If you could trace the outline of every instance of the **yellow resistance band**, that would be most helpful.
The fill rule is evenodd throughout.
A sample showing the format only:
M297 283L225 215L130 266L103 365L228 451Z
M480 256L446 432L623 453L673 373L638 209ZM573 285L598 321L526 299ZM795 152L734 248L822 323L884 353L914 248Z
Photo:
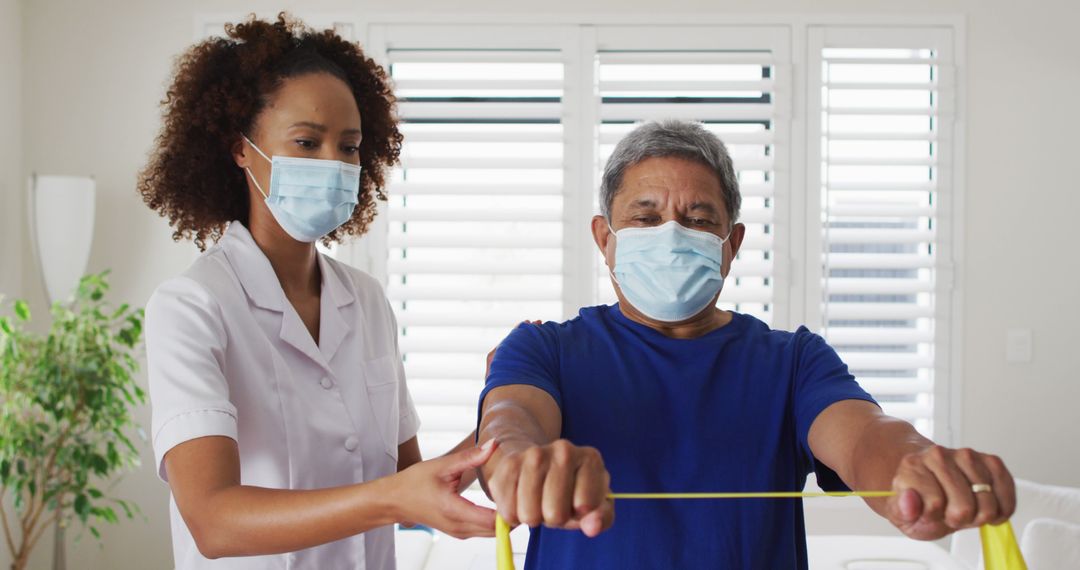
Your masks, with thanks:
M840 497L884 498L896 495L894 491L857 491L855 492L733 492L711 493L612 493L607 496L611 499L646 499L650 500L693 499L801 498ZM1013 531L1011 524L1007 522L997 526L985 525L980 529L985 570L1027 570ZM496 523L496 560L497 570L515 570L510 535L510 527L501 516L497 514Z

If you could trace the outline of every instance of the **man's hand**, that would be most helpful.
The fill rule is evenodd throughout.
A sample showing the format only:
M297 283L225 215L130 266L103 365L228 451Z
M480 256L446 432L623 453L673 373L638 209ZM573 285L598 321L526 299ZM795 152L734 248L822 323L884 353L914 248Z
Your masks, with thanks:
M1000 458L968 449L950 449L934 445L925 450L903 456L893 481L893 488L898 494L888 500L884 514L889 520L909 537L921 540L935 540L961 529L1005 522L1012 516L1016 506L1015 482ZM976 493L972 488L976 485L983 489L990 488Z
M586 536L594 537L610 527L614 520L614 504L606 497L610 492L610 477L597 450L590 447L579 447L561 439L545 445L533 445L514 450L505 448L486 484L499 512L510 525L525 524L534 528L542 524L548 527L582 531Z

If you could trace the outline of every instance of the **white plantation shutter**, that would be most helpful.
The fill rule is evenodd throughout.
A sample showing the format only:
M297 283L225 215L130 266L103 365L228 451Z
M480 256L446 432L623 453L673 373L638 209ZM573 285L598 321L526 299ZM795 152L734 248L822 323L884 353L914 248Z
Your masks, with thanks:
M471 47L467 33L447 36L446 48L432 48L430 35L387 33L385 56L394 83L405 140L401 165L389 186L390 201L386 210L387 292L399 321L399 340L407 378L422 421L420 440L425 458L443 453L475 428L477 398L483 385L487 354L523 319L559 320L563 312L563 57L558 45L522 48L514 41L501 48L486 37Z
M720 298L719 306L754 315L771 324L778 297L786 297L786 291L775 286L777 270L786 268L786 262L777 263L777 226L785 224L786 206L777 207L777 197L786 194L788 181L784 170L789 153L788 132L790 93L787 34L778 29L672 28L654 27L646 31L640 28L618 28L600 31L600 45L596 55L597 91L601 99L598 130L597 180L616 143L642 121L672 118L699 121L723 140L733 158L744 200L739 221L747 225L747 236ZM606 267L600 259L596 265L600 302L608 303L616 301Z
M820 258L820 290L813 308L820 310L821 330L865 388L879 400L887 413L912 421L927 436L934 432L935 388L946 379L951 252L949 236L954 71L947 31L834 29L811 29L810 75L811 133L820 139L811 143L810 182L820 181L820 241L811 240Z
M820 330L889 413L911 420L926 434L945 429L951 326L954 75L951 32L946 28L807 28L806 120L791 121L793 94L791 29L781 26L491 26L385 24L368 27L367 51L382 59L394 81L405 138L402 168L396 170L389 186L390 199L359 247L343 246L342 256L384 280L400 324L399 339L409 383L423 423L420 439L425 458L440 454L473 430L487 353L522 319L561 320L574 317L579 306L615 301L608 275L589 232L589 218L598 211L599 172L617 141L637 124L650 119L679 118L701 121L727 144L740 179L747 236L719 305L754 315L783 330L804 322ZM807 185L792 185L793 169L802 181L804 156Z

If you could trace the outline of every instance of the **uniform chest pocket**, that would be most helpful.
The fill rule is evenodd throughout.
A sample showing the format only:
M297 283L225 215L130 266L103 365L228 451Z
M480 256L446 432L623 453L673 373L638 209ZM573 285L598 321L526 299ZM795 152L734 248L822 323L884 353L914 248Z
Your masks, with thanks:
M399 396L400 392L397 357L394 353L386 356L367 361L363 365L366 388L372 414L376 421L386 452L396 461L398 457L398 443L400 408Z

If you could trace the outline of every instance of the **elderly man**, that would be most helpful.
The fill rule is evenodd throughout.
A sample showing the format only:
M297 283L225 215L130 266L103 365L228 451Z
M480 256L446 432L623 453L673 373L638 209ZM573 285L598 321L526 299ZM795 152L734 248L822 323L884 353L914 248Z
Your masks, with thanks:
M592 219L592 234L611 271L619 304L584 308L570 322L520 325L497 348L480 402L479 441L496 439L501 445L480 473L500 513L509 523L533 526L526 568L707 568L788 569L807 567L802 503L794 499L620 501L617 525L608 492L798 491L812 470L825 489L894 490L897 496L867 500L874 510L912 538L936 539L962 528L1007 520L1015 508L1014 481L999 458L965 449L945 449L922 437L910 424L884 415L824 340L803 327L794 332L772 330L754 317L716 308L716 302L746 232L738 220L740 196L732 162L722 142L698 124L667 120L638 127L618 144L604 171L601 195L603 215Z

